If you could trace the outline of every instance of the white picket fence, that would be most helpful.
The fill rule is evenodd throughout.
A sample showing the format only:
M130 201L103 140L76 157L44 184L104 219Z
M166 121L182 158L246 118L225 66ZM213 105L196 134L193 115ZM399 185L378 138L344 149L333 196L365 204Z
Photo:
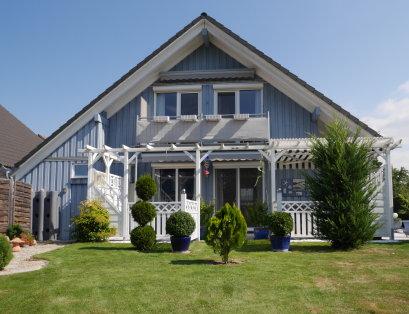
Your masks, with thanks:
M186 194L182 192L180 202L150 202L155 206L156 210L156 218L149 224L155 229L156 235L157 240L167 241L171 237L166 232L166 222L172 213L180 211L185 211L192 215L196 225L196 228L191 236L191 240L200 239L200 207L197 201L187 199ZM137 226L130 212L130 231Z
M310 201L281 201L281 210L288 213L292 215L293 221L293 230L291 233L291 238L314 238L314 222L313 217L311 214L314 202Z

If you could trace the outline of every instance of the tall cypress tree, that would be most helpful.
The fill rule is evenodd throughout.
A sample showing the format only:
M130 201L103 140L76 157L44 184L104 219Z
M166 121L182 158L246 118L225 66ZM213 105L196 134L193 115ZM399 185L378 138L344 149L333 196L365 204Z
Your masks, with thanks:
M315 169L312 173L305 176L312 200L317 201L313 211L316 224L316 233L321 239L329 240L334 248L343 249L357 248L373 238L376 231L379 226L376 222L377 215L373 212L376 193L376 185L371 175L379 169L379 164L371 151L372 142L370 138L364 139L359 137L359 130L352 134L344 121L336 120L327 127L324 139L312 137L312 145L311 154Z

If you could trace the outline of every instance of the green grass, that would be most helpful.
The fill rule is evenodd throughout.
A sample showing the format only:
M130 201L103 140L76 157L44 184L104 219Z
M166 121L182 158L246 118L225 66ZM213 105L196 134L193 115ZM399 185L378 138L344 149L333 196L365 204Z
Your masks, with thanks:
M259 312L274 313L327 312L370 312L374 313L407 312L409 308L409 243L397 244L371 244L359 250L348 252L335 252L323 243L292 243L292 253L277 253L271 252L267 241L251 241L239 252L234 252L232 258L243 263L231 265L216 265L209 262L220 259L203 243L192 243L190 254L174 254L169 252L169 245L161 245L152 253L139 253L126 244L74 244L39 256L51 261L47 268L34 272L0 277L0 313L42 313L81 312L104 313L148 311L153 312Z

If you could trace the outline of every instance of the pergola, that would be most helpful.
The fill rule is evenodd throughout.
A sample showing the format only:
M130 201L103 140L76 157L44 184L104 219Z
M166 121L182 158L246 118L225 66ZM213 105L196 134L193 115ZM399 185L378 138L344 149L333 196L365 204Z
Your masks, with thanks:
M149 144L138 147L129 147L124 145L119 148L114 148L104 145L103 147L97 148L88 145L81 151L88 155L88 175L87 198L92 198L92 170L97 160L102 159L105 165L105 171L107 175L110 173L110 167L113 161L121 162L123 166L122 188L121 195L123 222L123 234L129 234L128 184L129 180L130 165L134 164L135 178L137 178L138 158L139 154L144 153L159 153L182 152L195 164L195 199L200 205L201 191L201 164L208 156L214 152L235 151L258 151L265 159L269 163L270 187L270 192L269 205L272 211L277 210L276 188L276 166L277 162L284 162L288 163L300 161L305 161L310 158L311 140L307 138L294 138L290 139L271 139L265 142L258 142L225 143L209 144L200 143L190 144L169 144L163 145ZM392 227L392 210L393 206L392 193L392 171L390 157L390 152L399 145L401 141L395 141L391 138L381 137L376 138L359 138L363 141L371 140L374 154L381 159L384 166L386 190L384 202L385 206L390 212L388 216L388 225Z

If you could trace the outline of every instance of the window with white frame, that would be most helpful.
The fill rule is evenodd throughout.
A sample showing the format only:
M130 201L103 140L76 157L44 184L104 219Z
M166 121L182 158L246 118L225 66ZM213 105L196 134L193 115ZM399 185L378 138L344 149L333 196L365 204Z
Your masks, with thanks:
M155 196L155 201L167 202L180 201L180 195L183 189L185 190L188 199L193 199L194 195L195 184L194 175L194 169L190 168L182 167L174 168L170 165L166 166L162 165L158 168L154 168L153 172L154 176L158 189L158 190Z
M160 86L154 88L155 96L154 104L155 110L154 115L159 116L165 116L174 117L182 115L196 115L200 114L201 110L201 85L195 85L193 86Z
M214 110L215 114L225 115L244 114L254 115L260 113L262 106L261 102L262 84L215 84L214 87L215 92L214 103Z
M80 163L78 164L72 164L72 178L86 178L88 174L88 165L84 163Z

